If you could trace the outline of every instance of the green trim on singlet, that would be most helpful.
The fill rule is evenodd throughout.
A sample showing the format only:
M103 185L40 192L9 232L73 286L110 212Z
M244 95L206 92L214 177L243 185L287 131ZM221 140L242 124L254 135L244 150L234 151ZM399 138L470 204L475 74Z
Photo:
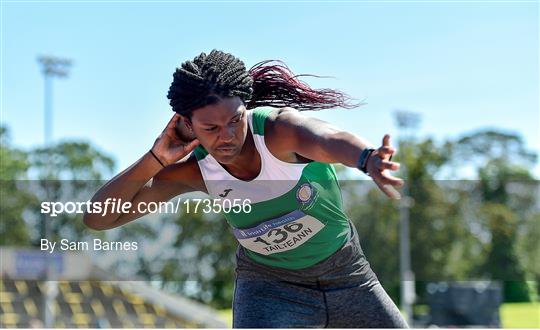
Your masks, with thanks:
M298 210L319 220L326 226L305 243L292 250L276 253L269 255L264 255L245 249L246 255L256 262L269 266L290 269L302 269L313 265L327 258L343 246L347 240L350 230L347 217L343 210L343 205L341 191L337 180L335 171L332 165L318 162L311 162L304 169L301 177L294 188L281 196L265 201L251 204L251 212L235 214L229 213L223 214L230 225L240 229L251 228L262 222L261 220L266 220ZM296 195L300 185L308 183L317 190L315 200L307 205L302 205L297 199Z
M264 128L266 119L271 112L276 109L268 108L263 108L261 109L257 109L253 111L253 122L252 120L254 134L263 135L264 137Z
M348 218L344 212L341 191L334 167L329 164L314 161L304 165L300 170L299 178L292 182L280 181L284 178L271 178L267 185L278 184L284 184L288 187L282 195L270 196L265 200L251 204L251 213L222 213L226 220L233 228L244 229L253 228L266 221L277 218L298 210L317 220L325 226L304 242L291 250L279 251L267 256L245 248L246 255L255 262L269 266L290 269L302 269L313 265L327 258L342 247L347 242L350 232ZM270 108L255 109L252 114L252 125L255 138L264 141L264 128L265 122L269 115L274 109ZM298 164L289 164L285 162L281 162L273 157L266 155L264 161L266 166L279 166L280 171L298 171ZM307 184L314 190L312 197L307 203L300 200L298 196L300 189ZM194 151L200 166L205 166L203 161L209 153L200 145ZM207 182L205 177L205 184L212 185L212 181Z
M253 128L254 134L264 135L264 131L265 121L269 113L276 109L268 108L264 108L262 109L258 109L253 111ZM201 145L198 145L193 151L196 158L199 161L203 159L208 155L208 151Z
M201 145L198 145L193 151L194 154L198 162L199 161L203 159L208 155L208 151Z

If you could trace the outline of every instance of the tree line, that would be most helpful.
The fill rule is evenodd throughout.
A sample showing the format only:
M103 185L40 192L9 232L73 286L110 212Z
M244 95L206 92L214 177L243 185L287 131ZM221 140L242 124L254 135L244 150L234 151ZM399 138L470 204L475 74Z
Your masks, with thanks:
M539 185L531 170L537 160L537 155L526 149L524 141L518 134L491 129L471 132L453 140L438 142L430 138L401 138L395 160L403 165L395 175L404 179L411 202L409 207L411 260L416 283L417 303L425 302L427 283L441 281L468 281L482 279L501 281L506 302L538 300L540 277L540 214ZM81 240L109 236L161 244L157 254L140 249L135 262L120 260L108 265L111 272L126 268L139 278L151 281L167 290L180 293L219 308L228 308L232 299L236 243L224 218L219 214L184 213L145 217L111 232L95 232L83 226L81 214L62 214L46 220L40 212L40 202L46 200L88 200L115 168L114 159L86 141L63 141L50 146L23 150L12 145L7 128L1 126L0 173L2 184L0 190L0 246L39 246L39 239L45 234L51 239ZM362 248L379 279L393 298L399 301L399 242L400 202L389 200L368 180L360 180L354 171L336 165L340 179L345 209L359 232Z

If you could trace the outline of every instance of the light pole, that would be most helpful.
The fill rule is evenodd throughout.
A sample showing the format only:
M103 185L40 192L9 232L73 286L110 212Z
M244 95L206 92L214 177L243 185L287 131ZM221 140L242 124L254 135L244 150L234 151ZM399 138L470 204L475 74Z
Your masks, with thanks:
M53 127L52 116L52 80L54 77L63 78L67 77L69 68L72 64L72 60L49 56L41 56L37 58L42 68L42 72L44 76L44 142L46 146L49 146L53 138L52 131Z
M401 306L404 313L410 326L415 327L412 323L413 319L413 313L412 308L415 298L415 280L411 265L410 241L409 211L415 201L409 195L409 188L406 183L402 190L403 196L400 201L400 257L401 299ZM419 126L420 120L420 116L415 113L404 111L397 111L395 114L398 128L406 135L412 136L412 131ZM407 173L406 164L403 160L401 167L403 173ZM401 141L404 136L400 136Z
M69 68L72 60L49 56L41 56L37 58L41 66L44 77L44 141L45 147L50 147L53 139L53 125L52 116L53 112L52 101L52 82L54 77L63 78L67 77ZM55 319L54 302L58 292L58 284L56 280L55 258L47 254L46 265L46 275L43 296L43 322L45 328L53 328ZM42 238L49 240L51 236L50 233L50 228L45 214L42 214ZM51 179L49 176L51 172L47 167L45 180ZM47 196L49 190L44 189ZM50 162L47 160L47 166L50 166Z

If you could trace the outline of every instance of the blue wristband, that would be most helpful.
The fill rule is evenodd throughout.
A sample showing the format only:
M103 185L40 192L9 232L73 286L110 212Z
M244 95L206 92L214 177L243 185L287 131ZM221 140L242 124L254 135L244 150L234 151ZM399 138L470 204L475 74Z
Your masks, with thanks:
M363 172L367 174L367 162L369 158L369 156L376 150L372 148L365 148L360 155L360 156L357 163L357 168Z

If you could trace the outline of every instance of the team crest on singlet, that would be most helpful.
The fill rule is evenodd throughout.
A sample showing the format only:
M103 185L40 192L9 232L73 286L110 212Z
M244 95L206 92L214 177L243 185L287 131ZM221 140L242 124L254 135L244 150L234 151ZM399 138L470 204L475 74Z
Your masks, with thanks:
M314 186L312 184L308 183L302 183L297 189L296 194L296 198L297 200L300 204L302 209L308 209L313 205L315 200L318 196L318 192Z

